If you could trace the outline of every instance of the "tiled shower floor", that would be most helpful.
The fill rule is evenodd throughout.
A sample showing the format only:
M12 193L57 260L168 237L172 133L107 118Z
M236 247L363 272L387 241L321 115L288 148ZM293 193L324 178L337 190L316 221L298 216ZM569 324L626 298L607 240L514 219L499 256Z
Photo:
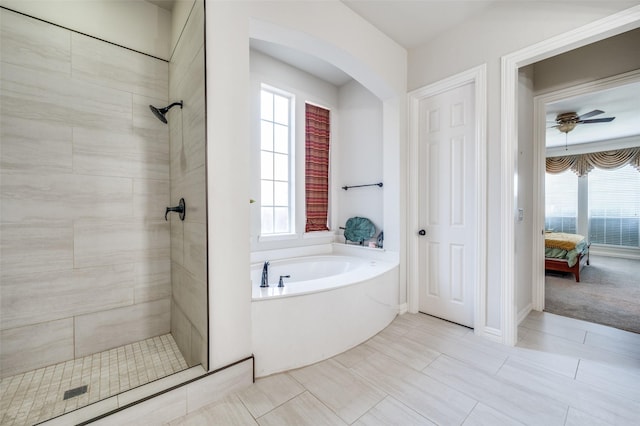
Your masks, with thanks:
M64 362L2 379L0 383L0 425L31 425L76 409L188 368L171 334L166 334L77 359ZM86 393L64 400L65 391L88 385Z

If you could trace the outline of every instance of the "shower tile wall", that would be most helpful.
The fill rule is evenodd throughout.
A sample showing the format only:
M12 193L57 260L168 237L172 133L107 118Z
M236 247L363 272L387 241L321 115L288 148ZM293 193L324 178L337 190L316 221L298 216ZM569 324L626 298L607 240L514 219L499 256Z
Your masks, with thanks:
M184 109L173 108L169 113L171 162L171 202L176 205L181 197L186 200L187 214L183 222L175 214L171 219L171 269L172 277L171 332L189 366L200 364L207 368L207 339L208 331L207 308L206 220L205 157L204 35L204 1L196 0L185 27L170 62L169 73L170 101L184 100Z
M170 229L163 216L170 201L169 130L150 113L148 104L166 105L168 98L168 63L5 10L0 10L1 51L0 56L0 166L0 364L3 377L166 333L170 330L171 294L170 271Z

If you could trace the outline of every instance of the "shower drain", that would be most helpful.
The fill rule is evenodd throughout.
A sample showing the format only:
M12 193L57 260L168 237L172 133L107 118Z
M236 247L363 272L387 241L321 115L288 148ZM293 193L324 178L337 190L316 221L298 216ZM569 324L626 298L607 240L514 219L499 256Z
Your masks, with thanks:
M63 398L63 400L67 400L74 397L81 395L87 392L88 388L88 385L84 385L65 391Z

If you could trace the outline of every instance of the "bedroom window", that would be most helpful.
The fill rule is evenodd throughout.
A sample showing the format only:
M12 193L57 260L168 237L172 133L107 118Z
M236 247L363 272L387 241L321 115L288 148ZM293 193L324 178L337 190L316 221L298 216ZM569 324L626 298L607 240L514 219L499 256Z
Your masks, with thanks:
M293 188L291 176L293 176L292 167L292 112L293 96L274 88L263 86L261 92L260 124L261 128L260 140L261 214L261 235L290 234L293 228L292 203Z
M594 169L588 175L588 196L589 238L592 243L622 246L640 247L640 173L630 165L614 170L606 170Z
M610 170L594 169L580 179L570 170L557 174L547 173L545 183L545 229L560 232L583 234L588 237L589 242L602 245L640 248L640 186L640 173L630 164L618 169Z
M545 229L557 232L573 233L577 233L578 209L578 178L572 170L567 171L557 174L546 173L545 188Z

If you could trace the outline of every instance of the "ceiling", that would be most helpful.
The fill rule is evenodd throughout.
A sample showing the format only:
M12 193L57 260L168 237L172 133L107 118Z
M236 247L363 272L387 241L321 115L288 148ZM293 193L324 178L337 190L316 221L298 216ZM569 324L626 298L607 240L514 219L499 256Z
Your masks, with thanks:
M166 10L171 11L176 0L145 0L161 8Z
M608 140L625 138L631 136L640 135L640 82L637 82L614 88L585 94L547 104L546 108L546 118L548 126L546 134L546 148L560 147L565 146L565 142L569 145L573 145ZM568 112L576 112L579 116L597 109L605 112L589 118L595 119L610 117L616 117L613 121L606 123L579 124L566 135L558 130L552 127L555 123L555 119L558 114Z
M341 0L344 4L406 49L410 49L418 46L433 38L440 33L482 12L498 1L495 0L345 0Z
M351 0L339 0L344 4L384 33L403 47L407 49L421 45L434 37L441 32L462 22L481 12L498 0ZM258 40L251 40L251 47L266 54L316 76L337 86L341 86L352 79L349 75L323 60L305 53L279 45Z
M332 84L339 87L353 79L350 76L340 69L329 63L315 56L278 44L256 39L250 39L250 47L263 53L304 71Z

